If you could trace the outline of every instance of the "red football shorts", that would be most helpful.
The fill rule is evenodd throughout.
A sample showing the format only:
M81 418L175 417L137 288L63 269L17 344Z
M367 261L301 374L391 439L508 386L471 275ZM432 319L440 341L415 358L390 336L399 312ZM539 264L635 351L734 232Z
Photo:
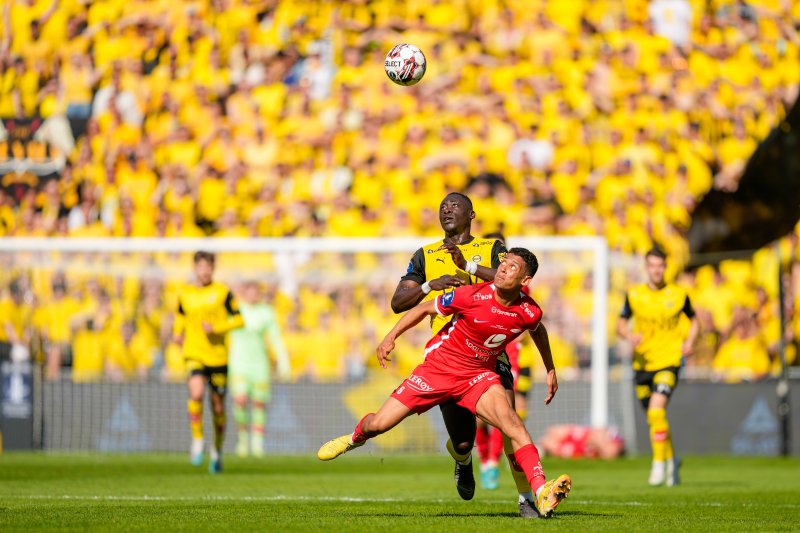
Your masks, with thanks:
M493 385L501 385L499 376L494 371L486 370L465 371L456 375L453 368L443 369L431 364L426 361L415 368L412 373L391 395L417 414L423 413L435 406L439 405L451 400L475 413L478 399Z

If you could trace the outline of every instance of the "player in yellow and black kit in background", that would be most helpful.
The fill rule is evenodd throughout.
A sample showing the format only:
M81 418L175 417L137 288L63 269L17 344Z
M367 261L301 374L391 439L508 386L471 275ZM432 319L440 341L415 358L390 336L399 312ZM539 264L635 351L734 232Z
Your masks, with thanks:
M690 355L699 331L699 325L686 291L676 285L665 282L666 254L658 248L653 248L645 255L645 265L648 281L628 290L618 325L618 334L632 343L634 349L633 368L635 372L636 394L647 414L653 454L653 462L649 481L651 485L677 485L679 463L674 454L670 429L666 413L667 404L677 384L679 371L685 356ZM688 317L690 324L686 335L685 323L681 322L681 313Z
M226 420L224 401L227 384L228 349L226 343L227 331L243 327L244 323L232 293L226 285L213 281L215 257L212 253L199 251L194 255L194 269L197 283L186 285L179 294L178 309L173 334L175 342L181 345L189 374L188 381L189 400L187 405L192 436L190 455L192 465L199 466L204 459L204 447L202 417L205 386L209 385L215 435L214 443L210 450L209 472L216 473L221 472L221 454Z
M432 299L442 292L452 291L457 286L494 280L496 269L506 256L506 249L502 242L496 239L482 239L471 236L471 222L476 216L470 199L461 193L450 193L442 200L439 210L440 224L445 233L444 239L424 246L415 252L410 262L406 273L399 282L391 301L392 310L396 313L407 311L422 301ZM447 444L448 451L455 460L455 479L458 492L463 499L468 500L474 496L475 486L471 452L476 438L476 418L469 410L450 402L440 406L450 439ZM518 502L520 515L526 518L538 517L538 513L533 503L533 495L524 473L515 460L510 440L506 438L503 445L520 495ZM496 370L506 391L512 406L514 405L513 378L507 356L503 354L498 360ZM449 317L435 316L432 321L432 329L435 334L449 321Z

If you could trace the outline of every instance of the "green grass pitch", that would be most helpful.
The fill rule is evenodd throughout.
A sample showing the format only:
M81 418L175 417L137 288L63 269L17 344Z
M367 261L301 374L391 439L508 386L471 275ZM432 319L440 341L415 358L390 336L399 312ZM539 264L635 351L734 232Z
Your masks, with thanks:
M800 531L800 459L693 457L684 459L683 486L652 488L646 485L649 465L645 458L610 461L571 461L544 459L549 477L564 472L573 475L573 491L551 520L522 520L517 514L512 478L504 470L498 491L478 490L472 502L460 501L453 485L451 460L446 456L384 455L367 447L326 464L307 456L270 456L261 460L226 458L224 474L211 476L205 469L191 467L185 455L82 455L18 453L0 454L0 531L71 530L257 531L382 532L434 532L599 531Z

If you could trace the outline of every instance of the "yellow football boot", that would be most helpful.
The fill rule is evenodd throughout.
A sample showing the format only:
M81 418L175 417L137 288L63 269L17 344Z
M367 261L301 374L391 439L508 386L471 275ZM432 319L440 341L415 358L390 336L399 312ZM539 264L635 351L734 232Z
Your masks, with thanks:
M565 473L555 479L547 482L536 498L536 504L541 517L548 518L552 515L553 510L557 507L564 498L568 497L571 487L571 477Z
M357 443L353 443L350 441L352 434L347 434L329 441L322 445L317 454L319 460L326 461L331 460L355 448L362 446L366 441Z

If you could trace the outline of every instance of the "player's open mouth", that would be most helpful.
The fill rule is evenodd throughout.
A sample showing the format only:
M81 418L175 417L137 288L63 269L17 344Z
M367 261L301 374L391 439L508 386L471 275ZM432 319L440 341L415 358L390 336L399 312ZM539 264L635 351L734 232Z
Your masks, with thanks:
M443 220L443 222L451 222L455 219L452 217L445 217L441 220Z

